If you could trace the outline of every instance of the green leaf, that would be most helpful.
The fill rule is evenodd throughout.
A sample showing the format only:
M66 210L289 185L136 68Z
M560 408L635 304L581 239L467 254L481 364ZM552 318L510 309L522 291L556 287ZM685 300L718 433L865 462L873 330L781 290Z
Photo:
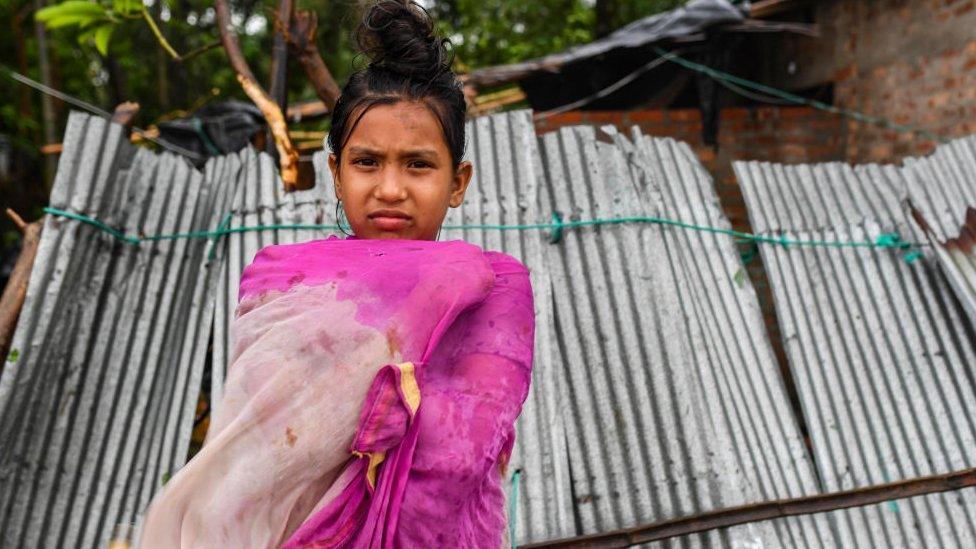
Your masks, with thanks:
M16 347L10 350L10 351L7 358L7 362L11 362L12 363L17 362L17 361L19 357L19 351Z
M68 0L63 3L43 8L37 11L35 15L35 20L43 22L47 22L52 19L71 16L87 16L93 18L102 17L106 16L106 11L104 7L95 3L82 0Z
M143 3L139 0L113 0L113 11L127 15L137 14L143 10Z
M745 272L741 269L736 271L733 277L734 281L739 288L743 287L745 279Z
M63 15L50 18L44 22L47 29L55 29L73 25L84 26L96 21L97 21L97 18L87 15Z
M84 26L100 20L108 18L108 12L101 5L81 0L69 0L60 4L41 9L35 15L36 20L45 24L50 29L73 25Z
M97 50L103 57L108 55L108 47L110 38L115 27L111 24L106 24L95 29L94 36L95 45Z
M78 34L77 40L78 44L82 46L86 45L94 36L96 28L89 28Z

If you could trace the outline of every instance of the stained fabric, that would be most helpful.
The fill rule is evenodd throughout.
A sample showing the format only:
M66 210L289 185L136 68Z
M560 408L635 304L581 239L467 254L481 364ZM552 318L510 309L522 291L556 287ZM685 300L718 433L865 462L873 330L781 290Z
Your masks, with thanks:
M304 243L263 247L243 272L232 334L234 340L223 400L215 413L203 448L154 498L141 531L140 547L499 547L508 542L502 481L515 437L514 424L527 395L532 364L534 313L528 270L516 259L459 241L443 242L331 238Z

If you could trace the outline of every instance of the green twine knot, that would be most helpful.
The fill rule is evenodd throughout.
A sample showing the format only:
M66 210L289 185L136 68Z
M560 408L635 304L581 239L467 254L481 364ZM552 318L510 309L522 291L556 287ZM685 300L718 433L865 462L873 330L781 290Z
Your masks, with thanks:
M908 251L901 258L907 263L913 263L922 256L921 250L912 249L914 245L910 242L904 241L898 233L886 233L881 235L876 239L875 244L879 247L895 248Z
M553 211L552 216L552 221L551 225L553 229L550 233L549 238L549 242L553 244L560 242L562 235L564 225L561 217L557 211Z
M911 248L912 244L901 239L900 235L897 233L886 233L879 236L875 242L878 247L887 247L905 249Z

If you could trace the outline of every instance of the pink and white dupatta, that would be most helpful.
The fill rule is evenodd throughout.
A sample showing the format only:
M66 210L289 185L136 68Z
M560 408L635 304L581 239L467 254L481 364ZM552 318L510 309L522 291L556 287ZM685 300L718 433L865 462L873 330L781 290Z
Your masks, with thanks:
M262 249L243 273L233 330L234 344L223 400L212 420L204 448L172 478L152 502L141 532L140 547L500 547L506 540L505 496L500 485L514 441L514 423L527 396L532 362L534 327L533 301L527 269L515 259L462 242L338 239L334 237L300 244L271 246Z

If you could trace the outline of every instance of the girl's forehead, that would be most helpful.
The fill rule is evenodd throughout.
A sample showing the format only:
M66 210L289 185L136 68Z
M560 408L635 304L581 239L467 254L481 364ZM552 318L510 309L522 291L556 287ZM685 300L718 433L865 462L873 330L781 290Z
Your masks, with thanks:
M346 150L355 147L383 150L416 149L429 149L445 154L449 153L439 121L427 106L416 102L402 101L391 105L383 104L372 106L364 113L355 126L345 145Z

